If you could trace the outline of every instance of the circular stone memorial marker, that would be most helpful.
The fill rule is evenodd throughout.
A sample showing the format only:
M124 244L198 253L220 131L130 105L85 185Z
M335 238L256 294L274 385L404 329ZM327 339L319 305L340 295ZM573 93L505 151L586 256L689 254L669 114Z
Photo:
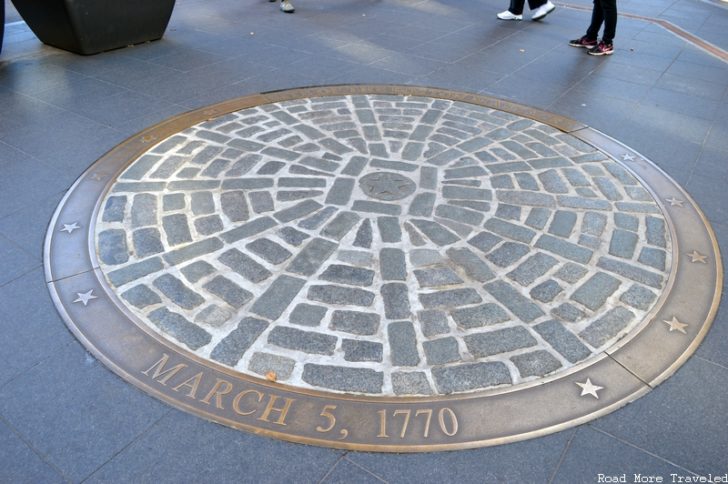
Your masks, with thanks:
M696 349L714 317L720 297L722 269L714 235L702 213L686 193L648 160L612 139L573 120L493 98L436 89L374 85L301 89L244 97L173 118L136 135L104 156L77 181L60 205L48 231L45 262L50 291L63 318L90 351L126 380L175 406L223 424L293 441L344 448L381 451L427 451L492 445L542 435L594 419L634 400L671 375Z

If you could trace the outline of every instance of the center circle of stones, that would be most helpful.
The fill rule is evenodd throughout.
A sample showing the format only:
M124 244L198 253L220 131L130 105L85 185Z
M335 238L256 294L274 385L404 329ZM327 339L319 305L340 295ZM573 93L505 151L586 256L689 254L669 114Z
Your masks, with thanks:
M302 99L257 106L203 122L160 142L126 168L103 198L95 230L96 253L107 283L138 320L182 348L243 373L310 389L377 395L443 395L513 385L555 374L600 355L641 323L666 287L671 264L671 244L663 215L650 193L621 165L578 139L541 123L504 112L452 100L394 95L356 95Z
M360 186L365 194L372 198L387 201L393 201L402 199L410 195L416 191L417 187L416 183L410 179L398 173L386 172L381 173L371 173L361 178L359 182Z

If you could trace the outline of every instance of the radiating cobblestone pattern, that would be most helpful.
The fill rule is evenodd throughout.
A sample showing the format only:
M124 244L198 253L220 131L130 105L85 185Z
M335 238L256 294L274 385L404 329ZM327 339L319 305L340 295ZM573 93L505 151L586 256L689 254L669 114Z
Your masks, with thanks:
M567 134L540 123L502 112L443 99L363 95L297 100L251 108L199 124L160 143L122 172L101 206L95 232L99 262L109 282L140 320L199 355L258 377L274 371L278 381L309 388L384 395L445 394L515 384L555 373L605 350L640 322L658 299L671 267L671 243L666 223L655 201L621 165Z

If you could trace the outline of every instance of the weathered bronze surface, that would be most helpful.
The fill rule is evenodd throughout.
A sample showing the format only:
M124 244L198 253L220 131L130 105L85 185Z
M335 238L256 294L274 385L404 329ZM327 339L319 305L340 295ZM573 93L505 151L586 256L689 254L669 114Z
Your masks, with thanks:
M676 371L696 349L707 332L717 310L722 284L722 265L715 237L707 220L689 195L650 161L616 141L576 121L514 103L472 94L409 86L355 85L296 89L244 97L178 116L141 132L110 151L86 171L64 197L48 229L45 250L46 279L55 304L71 330L96 357L130 383L176 407L221 424L290 441L347 449L390 452L415 452L459 449L501 444L548 434L589 421L611 412L645 394ZM472 393L432 397L371 397L300 389L246 375L198 357L174 345L135 321L106 282L96 263L93 227L104 195L120 172L152 145L198 122L252 106L297 98L357 94L404 94L449 99L493 108L543 122L591 144L627 168L652 192L669 224L672 246L672 271L666 290L641 326L604 353L564 372L525 384Z

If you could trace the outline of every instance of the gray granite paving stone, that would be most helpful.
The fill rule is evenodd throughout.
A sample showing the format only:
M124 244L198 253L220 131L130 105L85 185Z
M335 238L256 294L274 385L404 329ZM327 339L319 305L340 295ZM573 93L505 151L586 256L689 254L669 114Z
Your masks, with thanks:
M225 216L233 222L239 222L248 220L250 216L248 205L243 191L229 191L227 192L223 192L220 196L221 209Z
M482 297L473 289L467 288L465 289L456 289L446 290L429 293L422 293L418 296L425 309L442 308L454 308L482 302Z
M415 219L410 222L425 235L429 239L438 246L445 246L457 242L460 238L438 223L432 221L420 219Z
M265 238L261 238L250 243L246 244L246 248L255 254L261 257L272 264L281 264L292 256L291 252L271 240Z
M357 231L353 245L357 247L366 248L370 248L373 240L373 236L372 229L371 220L367 218L362 222Z
M631 259L638 243L638 235L634 232L617 229L613 232L610 241L609 250L609 254L620 258Z
M222 308L214 304L211 304L198 313L194 318L195 323L200 323L214 327L219 327L226 323L231 318L233 314L230 310Z
M351 305L365 307L371 306L374 300L375 294L371 292L362 289L345 287L332 285L314 285L309 288L307 295L308 299L328 304L341 305Z
M554 280L550 279L539 284L531 289L529 293L532 298L538 301L546 303L550 302L556 298L564 289Z
M259 296L250 309L252 313L262 316L271 320L275 320L279 318L303 287L306 281L303 279L292 277L284 274L278 276L271 284L265 292Z
M141 258L164 252L164 245L162 245L162 240L161 235L156 228L148 227L150 228L138 229L132 233L132 239L136 256Z
M464 282L455 272L448 268L444 267L438 267L434 268L415 270L414 273L421 288L425 288L452 285L460 284Z
M356 392L377 394L382 392L383 380L383 373L367 368L348 368L308 363L304 365L302 380L312 385L347 392Z
M503 239L494 235L489 232L481 232L472 238L468 240L468 243L473 246L485 253L487 253L497 245Z
M223 246L223 242L216 238L208 238L191 244L176 250L166 252L163 257L166 262L171 265L178 265L191 259L205 255L221 249Z
M324 223L328 220L338 211L336 207L331 206L327 206L310 216L301 220L296 224L303 229L314 230L320 227Z
M477 358L485 357L495 355L520 349L535 346L537 343L536 339L523 327L513 327L492 331L468 335L464 337L466 345L471 354Z
M131 304L138 308L142 308L162 302L160 297L145 285L141 284L128 289L120 295Z
M392 217L378 217L377 222L380 237L383 243L396 243L402 241L402 232L400 223L398 218Z
M199 234L204 235L211 235L220 232L224 229L224 225L222 219L217 215L209 215L211 216L202 217L195 219L194 224L196 230Z
M579 303L593 311L595 311L602 307L610 296L620 287L621 283L618 279L603 272L599 272L591 277L572 294L571 299Z
M119 229L111 229L100 232L97 237L98 255L103 263L110 265L118 265L127 262L129 258L129 251L126 240L126 231Z
M102 216L102 220L105 222L120 222L124 220L126 206L127 204L127 196L112 196L107 199Z
M185 202L185 197L183 193L174 193L170 195L164 195L162 198L162 209L166 212L170 212L176 210L181 210L187 206ZM122 216L117 220L106 220L106 215L104 215L104 222L121 222L123 219L123 215L118 214ZM110 200L117 197L109 197L109 201ZM124 197L124 203L126 203L126 197Z
M332 282L349 285L360 286L371 286L374 278L374 271L357 267L338 264L332 264L321 274L320 279Z
M512 242L505 242L485 257L494 264L500 267L506 267L510 266L528 254L531 251L528 245Z
M228 243L233 243L252 236L269 229L276 225L276 223L271 217L261 217L238 226L221 234L221 238Z
M419 193L414 197L409 209L409 215L415 216L426 217L431 216L434 209L434 205L436 200L436 194L429 192L425 192L423 193Z
M415 366L420 362L420 357L417 348L417 339L413 324L408 321L401 321L397 322L390 322L387 326L387 331L390 353L391 364L397 366Z
M262 320L250 317L246 317L239 322L236 328L217 344L210 354L210 358L221 363L231 366L235 366L243 355L248 349L258 338L267 327L268 323Z
M479 306L457 309L451 312L451 316L458 325L465 329L470 329L490 325L498 324L509 320L510 318L506 312L499 306L493 303L487 303Z
M448 333L450 330L447 321L447 316L445 312L436 310L426 310L418 312L418 319L420 324L420 328L423 334L427 337L431 337L442 334Z
M557 210L555 213L548 230L552 234L561 237L568 238L571 234L576 223L577 217L576 213L568 211Z
M393 390L396 395L431 395L433 392L427 379L426 375L422 372L394 372L391 374Z
M139 262L128 265L123 268L109 272L107 275L110 281L114 286L118 287L127 283L158 271L162 270L163 264L160 258L155 257Z
M157 198L153 195L145 193L135 194L134 196L131 209L131 220L133 228L143 227L157 224Z
M399 216L402 211L402 207L398 205L390 203L376 202L365 200L355 200L352 206L352 210L360 212L395 216Z
M567 241L543 233L538 239L535 245L536 247L579 263L585 264L589 262L593 254L593 251L579 246Z
M660 247L666 247L666 230L664 221L655 217L646 217L646 235L648 244Z
M536 325L533 327L546 342L571 363L575 363L584 359L591 355L591 351L570 331L565 328L563 324L555 320L551 320Z
M562 367L561 363L547 351L543 350L538 350L533 352L516 355L510 358L518 369L521 377L538 376L544 376L557 370Z
M600 257L597 263L598 267L605 270L657 289L661 288L664 277L659 274L637 267L631 264L606 257Z
M428 365L439 365L456 362L461 360L457 341L453 336L444 338L423 342L423 348Z
M185 278L191 282L195 283L201 279L215 272L215 268L207 262L203 261L198 261L182 268L181 271Z
M202 304L205 300L199 294L190 289L179 279L169 274L163 274L154 280L153 285L175 304L185 309L192 309Z
M211 341L211 335L179 314L162 307L149 313L149 320L163 331L173 337L193 350L195 350L207 344Z
M508 277L523 286L529 286L537 279L543 275L558 263L556 259L546 254L541 253L537 253L527 259L512 271L507 274Z
M567 303L563 303L551 311L551 315L560 320L571 322L576 322L586 317L586 313L582 310L571 304Z
M323 236L335 239L340 240L356 225L361 218L358 214L351 212L339 212L324 228L321 232Z
M350 198L356 181L352 178L337 178L333 184L327 195L325 203L335 205L344 205L348 204Z
M666 268L666 252L660 249L645 247L641 249L638 259L640 263L644 264L660 271L664 271Z
M628 290L624 292L620 298L620 301L635 308L643 310L647 310L656 299L657 295L652 291L638 284L633 284Z
M380 273L383 280L388 281L405 281L407 278L407 270L405 257L405 253L401 249L389 248L383 248L380 252L379 256L380 262Z
M248 194L248 196L252 210L257 214L268 212L274 210L274 202L272 197L269 192L252 192Z
M181 244L191 242L192 238L186 216L182 214L174 214L162 217L162 224L168 245L172 246Z
M344 352L344 358L346 361L357 362L381 362L383 358L383 345L377 342L345 339L342 340L342 349Z
M338 339L334 336L326 334L309 331L305 331L295 328L283 326L276 326L270 332L268 338L269 343L280 347L312 354L333 355Z
M260 352L256 352L252 356L248 366L249 370L260 375L266 376L273 372L278 380L285 380L289 378L295 366L295 360L283 356Z
M336 248L336 244L327 240L319 238L315 238L310 241L295 257L286 268L287 271L306 276L310 276L317 272L319 268L330 256Z
M225 265L248 280L255 283L261 282L268 278L272 275L270 271L247 255L236 249L230 249L219 256L218 260Z
M503 363L497 362L483 362L479 363L471 363L452 366L433 368L432 373L436 385L440 393L447 394L489 387L496 385L507 384L512 382L510 374L507 368Z
M217 275L203 286L206 290L220 298L234 308L238 309L253 298L253 294L247 291L223 276Z
M538 207L530 210L529 214L525 220L525 224L535 229L543 229L546 225L548 221L551 216L551 211L547 209Z
M639 227L639 220L636 216L620 213L615 213L613 217L616 226L622 229L637 232Z
M629 324L634 317L634 313L622 307L618 306L611 309L601 317L592 323L584 330L579 333L579 336L595 348L598 348L610 339L614 337Z
M521 219L522 211L522 207L503 203L499 203L497 207L496 212L496 217L501 219L508 220L513 220L518 221Z
M293 310L290 315L289 319L290 323L307 326L318 326L325 315L327 311L326 307L307 304L305 303L299 303Z
M588 273L587 269L580 265L569 262L561 267L555 274L555 277L564 281L572 284L577 282L581 279Z
M409 290L406 284L402 283L386 283L381 286L381 295L383 299L385 312L385 317L390 320L395 319L409 318L411 313L409 299Z
M447 250L447 254L451 261L467 274L467 276L473 280L480 282L485 282L494 278L495 275L488 265L483 261L474 253L470 250L466 248L451 248Z
M375 313L369 313L354 311L335 310L332 315L330 327L331 329L359 335L372 335L376 334L379 328L380 320L380 316Z

